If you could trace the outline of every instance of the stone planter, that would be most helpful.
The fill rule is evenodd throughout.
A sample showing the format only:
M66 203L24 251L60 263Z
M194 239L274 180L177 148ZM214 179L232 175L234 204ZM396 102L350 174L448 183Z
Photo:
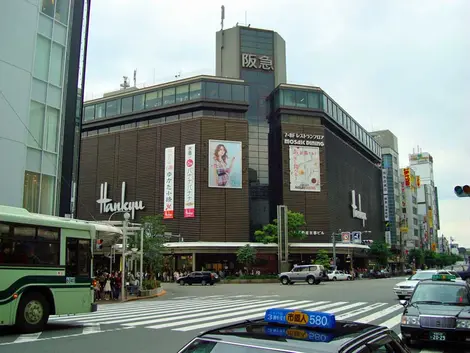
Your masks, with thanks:
M140 294L140 297L145 297L154 296L161 292L161 288L155 288L157 289L146 290L142 290Z

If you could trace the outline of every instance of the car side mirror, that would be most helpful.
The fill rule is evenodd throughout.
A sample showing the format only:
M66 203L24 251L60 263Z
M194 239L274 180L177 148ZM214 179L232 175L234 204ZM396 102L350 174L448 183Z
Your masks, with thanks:
M408 303L408 301L406 300L399 300L399 302L402 306L406 306Z

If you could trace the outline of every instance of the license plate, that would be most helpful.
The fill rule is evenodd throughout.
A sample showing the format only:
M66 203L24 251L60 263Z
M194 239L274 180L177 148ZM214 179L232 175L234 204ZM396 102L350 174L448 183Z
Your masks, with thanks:
M444 341L446 340L446 336L445 333L439 332L431 332L430 335L430 340L435 341Z

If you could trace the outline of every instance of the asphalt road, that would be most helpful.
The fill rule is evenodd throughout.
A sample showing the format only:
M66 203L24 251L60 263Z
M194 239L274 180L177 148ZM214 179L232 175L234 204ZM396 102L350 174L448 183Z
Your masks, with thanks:
M65 352L70 353L82 353L86 350L103 353L169 353L176 352L196 335L213 327L263 316L263 311L272 306L311 309L334 312L338 319L356 320L388 326L397 330L402 309L392 291L393 285L402 279L380 279L324 283L317 285L296 284L292 286L283 286L279 284L218 284L214 286L179 286L175 284L164 284L167 295L156 299L124 303L112 303L101 305L96 313L65 317L52 317L46 331L37 334L21 335L11 330L0 330L0 353L20 353L24 352L47 353ZM414 352L445 352L442 348L435 350L425 347Z

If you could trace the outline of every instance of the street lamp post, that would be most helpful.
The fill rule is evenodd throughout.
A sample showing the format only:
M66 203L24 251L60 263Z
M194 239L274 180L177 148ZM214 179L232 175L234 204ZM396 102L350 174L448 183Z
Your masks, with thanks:
M123 230L123 237L122 258L122 262L121 283L121 300L123 301L125 300L126 280L125 272L126 268L126 260L127 238L127 230L129 222L130 216L130 215L127 211L124 215Z

